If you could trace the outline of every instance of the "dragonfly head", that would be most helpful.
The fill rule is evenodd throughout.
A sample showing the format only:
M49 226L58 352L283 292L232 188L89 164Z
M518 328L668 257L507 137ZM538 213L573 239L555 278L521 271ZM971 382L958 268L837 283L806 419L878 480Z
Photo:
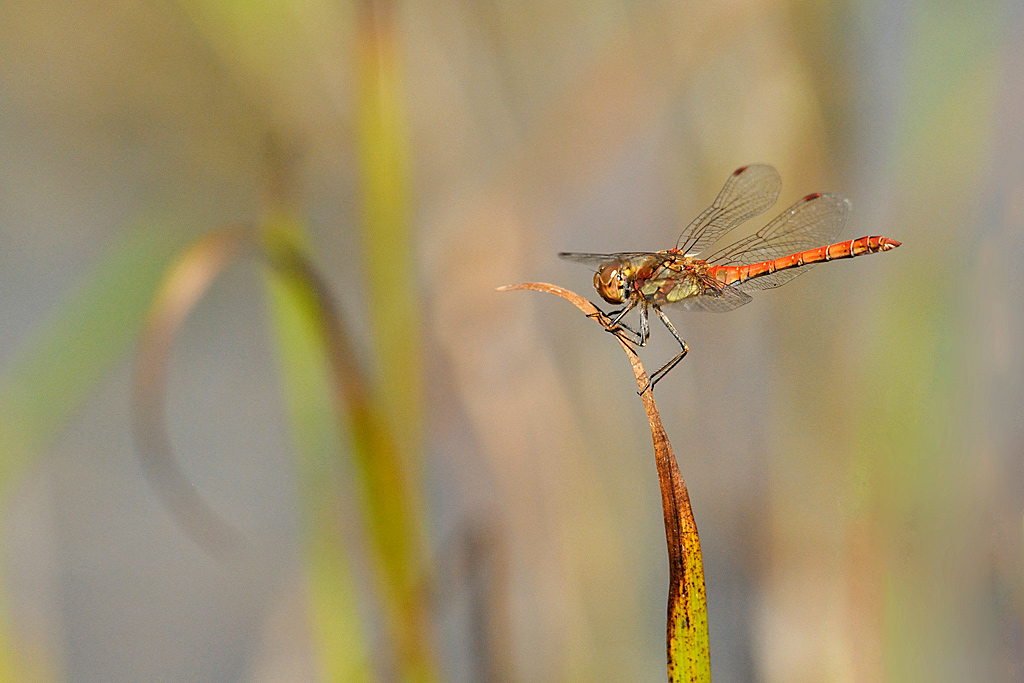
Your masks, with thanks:
M594 277L594 286L601 297L607 302L613 304L625 303L628 297L629 285L632 278L632 273L629 264L618 259L602 263Z

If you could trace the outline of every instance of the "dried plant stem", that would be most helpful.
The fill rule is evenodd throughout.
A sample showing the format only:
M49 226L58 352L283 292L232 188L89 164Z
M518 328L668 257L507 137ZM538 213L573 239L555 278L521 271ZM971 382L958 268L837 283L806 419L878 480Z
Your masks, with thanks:
M620 336L616 335L633 368L650 425L662 498L670 572L667 635L668 678L671 683L710 682L710 664L706 598L702 558L698 533L685 483L680 473L676 459L663 425L651 390L644 390L649 384L647 374L631 345ZM527 289L554 294L566 300L607 329L609 320L593 303L577 294L554 285L543 283L523 283L499 288L503 291Z

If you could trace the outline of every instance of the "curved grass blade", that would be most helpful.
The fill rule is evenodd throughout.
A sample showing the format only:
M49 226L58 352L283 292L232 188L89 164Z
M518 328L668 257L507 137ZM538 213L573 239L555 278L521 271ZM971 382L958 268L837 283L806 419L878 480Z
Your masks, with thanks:
M405 681L431 680L434 668L428 630L427 587L422 538L396 442L357 365L354 349L325 283L299 247L300 232L282 221L270 224L260 241L252 230L239 226L217 230L193 245L172 268L156 298L143 335L137 367L133 416L140 458L148 478L181 528L206 550L223 559L243 559L247 547L242 535L219 517L195 491L177 463L163 422L166 367L173 341L186 316L226 266L248 250L260 254L270 267L268 285L275 317L297 448L303 455L303 496L314 612L323 668L330 681L369 680L368 661L352 616L357 612L351 580L345 574L344 542L363 547L354 523L342 530L343 516L360 517L372 545L374 575L365 580L380 595L386 628L387 654L392 655ZM336 426L348 426L364 511L343 503L343 484L335 455L338 449ZM382 671L389 667L382 661L376 662Z
M210 554L223 560L244 561L253 548L240 532L218 516L198 494L178 464L166 428L164 405L167 367L173 342L186 318L224 269L245 254L261 254L255 231L243 226L230 226L212 232L189 247L170 268L152 304L141 339L134 380L132 414L137 451L144 474L175 521L187 535ZM318 658L327 681L371 681L353 579L347 570L349 561L338 526L340 485L332 464L339 449L330 414L344 413L344 407L336 403L332 411L328 376L323 363L323 344L319 335L298 324L292 326L287 353L292 357L286 373L286 383L301 375L300 387L292 392L291 415L297 430L306 436L297 443L303 462L318 460L320 467L305 467L302 481L305 521L307 566ZM311 414L329 415L321 424L308 418ZM309 458L311 452L323 457Z
M672 683L708 683L710 679L710 663L706 597L702 558L698 533L684 480L681 476L675 456L663 426L651 391L644 390L649 384L647 375L637 355L628 343L616 336L631 363L650 424L662 497L670 571L667 634L668 679ZM523 283L498 289L504 291L527 289L556 295L570 302L586 315L608 328L609 319L588 300L571 291L545 283Z
M361 488L367 534L373 547L374 565L383 602L384 615L400 677L404 681L428 681L436 678L432 640L429 634L429 583L423 551L425 544L414 504L407 467L380 404L375 401L355 361L357 355L326 284L303 254L294 234L279 226L267 231L264 238L265 252L274 267L271 290L276 298L289 291L307 321L317 324L326 350L336 402L346 408L344 418Z
M384 680L384 654L370 652L366 627L357 620L358 611L379 612L377 596L387 587L385 582L375 581L363 536L372 535L372 530L364 529L367 514L359 509L356 497L350 489L337 453L343 448L341 432L354 418L342 398L344 393L337 382L362 381L355 366L351 368L352 376L343 376L334 369L338 363L352 362L353 354L331 350L327 338L331 331L342 328L340 320L326 321L317 288L309 283L292 263L300 259L300 226L279 220L267 225L259 239L262 256L269 262L265 282L284 393L299 473L307 577L318 662L323 679L331 682ZM383 649L390 640L390 631L383 633ZM359 591L359 583L372 589ZM340 353L346 356L340 360L332 357Z
M239 559L246 546L242 535L214 512L196 491L178 464L166 430L165 405L167 372L173 343L188 314L205 294L216 279L252 242L252 232L238 225L212 232L191 246L171 267L155 296L144 327L136 360L131 407L133 432L137 453L144 475L178 525L211 555L225 559Z

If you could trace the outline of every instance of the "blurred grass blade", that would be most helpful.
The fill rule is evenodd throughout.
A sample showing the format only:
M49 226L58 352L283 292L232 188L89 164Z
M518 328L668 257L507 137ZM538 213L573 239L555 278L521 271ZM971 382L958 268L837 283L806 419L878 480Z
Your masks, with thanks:
M276 268L269 268L265 279L278 358L299 472L299 498L302 508L307 577L318 660L323 679L330 682L375 680L381 677L372 675L367 639L359 619L356 581L351 564L358 561L351 548L346 552L342 524L342 486L339 457L342 447L339 432L342 416L337 414L336 390L332 387L324 340L325 323L310 289L302 280ZM272 260L276 252L298 250L303 235L300 226L282 217L266 225L260 241Z
M370 680L370 666L358 618L359 610L344 551L345 542L360 534L342 532L345 515L361 518L374 549L376 576L365 581L381 593L389 647L405 680L430 680L432 655L427 634L426 586L421 556L417 555L416 528L397 447L383 416L371 400L348 337L327 288L300 248L301 231L296 223L282 219L268 224L260 247L271 266L268 282L296 447L300 455L303 507L315 627L323 672L332 681ZM177 521L201 545L218 556L236 556L244 547L241 536L219 518L195 492L176 463L164 425L163 395L166 387L166 368L173 340L184 319L224 268L254 243L250 230L235 226L211 233L188 249L172 267L154 302L141 344L134 406L135 425L145 472ZM340 442L337 426L348 426L365 510L361 513L342 499L344 490L339 461Z
M427 586L419 526L404 465L388 422L374 400L356 363L354 348L325 284L303 254L298 226L283 219L269 223L264 234L265 249L274 266L269 285L283 363L292 394L312 377L309 372L296 372L303 338L320 341L319 352L326 350L326 357L341 418L345 421L360 487L366 533L373 550L374 584L381 596L388 646L404 682L434 680L434 660L428 626ZM335 471L327 453L309 462L310 476L317 471ZM337 526L336 509L319 509L327 522ZM337 650L327 649L328 657Z
M135 225L59 308L51 320L41 328L0 373L0 493L6 493L14 477L43 454L80 407L90 391L103 379L137 335L148 304L166 262L175 247L175 233L162 220L150 225ZM58 668L52 652L33 635L15 634L6 602L0 596L0 681L55 681Z
M166 428L165 405L167 371L173 344L185 319L220 274L253 242L252 231L238 225L211 232L188 248L170 268L154 299L141 336L133 385L132 424L138 456L148 482L161 498L174 519L193 540L215 557L239 559L244 546L242 535L214 512L197 492L178 465Z
M353 437L362 443L368 501L392 600L391 610L396 621L402 681L428 681L437 679L426 630L425 585L425 539L419 516L411 513L422 509L419 472L422 438L420 327L413 244L409 218L410 196L408 134L405 125L401 55L393 4L388 0L361 0L357 19L359 161L364 199L364 251L376 369L373 396L362 387L360 396L349 396Z
M375 388L383 405L388 406L385 416L398 440L398 447L411 466L418 467L422 428L420 338L420 321L417 304L421 297L416 285L413 239L409 218L410 193L408 135L405 126L402 92L400 48L391 4L387 1L363 0L360 6L358 30L359 88L359 158L364 207L363 241L376 365Z
M161 223L150 227L134 227L61 307L49 324L45 325L3 371L0 383L0 491L7 485L12 475L45 449L81 405L87 395L138 336L147 308L176 244L169 236L179 234Z
M329 374L323 362L323 344L319 331L311 331L300 317L287 325L291 354L286 379L291 389L289 407L299 438L299 452L304 456L315 453L317 457L300 459L303 463L316 462L316 467L304 467L302 484L307 540L309 583L313 598L314 626L325 676L331 681L370 681L353 585L339 532L339 478L323 470L337 464L338 442L328 383ZM144 328L137 361L133 401L133 426L143 471L173 517L186 534L206 550L220 559L243 560L247 544L241 534L220 518L195 491L176 461L165 423L166 374L173 343L185 319L223 270L246 252L256 251L255 231L238 225L213 231L189 247L171 266L154 300ZM344 406L335 402L335 410L344 411ZM277 309L288 308L289 298ZM319 423L312 415L325 417Z
M662 497L670 570L667 635L668 678L671 683L709 683L711 679L706 595L700 542L686 487L655 403L652 390L644 390L649 384L646 372L632 348L620 338L616 337L630 360L650 424ZM591 302L575 293L556 286L543 283L524 283L500 288L499 291L526 289L554 294L567 300L588 316L596 319L606 327L608 321Z

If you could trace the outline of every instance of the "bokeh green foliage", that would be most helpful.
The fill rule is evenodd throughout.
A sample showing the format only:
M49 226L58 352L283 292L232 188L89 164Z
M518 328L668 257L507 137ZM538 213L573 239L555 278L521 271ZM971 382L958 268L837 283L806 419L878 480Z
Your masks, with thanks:
M274 92L288 80L308 72L302 59L346 32L352 37L355 80L360 84L357 99L361 115L357 120L365 220L362 229L369 297L370 329L375 343L374 372L353 371L333 378L346 404L334 407L348 412L346 449L354 464L371 558L361 558L373 568L385 629L402 681L429 681L434 675L424 596L429 588L417 474L421 445L419 330L411 255L403 102L400 96L400 57L383 3L364 3L354 14L354 24L339 7L313 1L300 3L251 2L247 3L186 2L182 3L217 49L245 80L264 83L263 92ZM268 287L297 451L300 455L312 594L321 657L330 680L349 680L355 670L365 677L370 659L353 623L352 585L344 574L337 516L341 513L335 425L331 427L324 383L330 376L323 353L344 354L349 367L354 367L353 348L325 349L324 311L305 283L278 274L269 275ZM263 235L269 250L307 251L300 222L281 208L273 208ZM274 108L273 96L263 106ZM325 16L337 21L325 26Z
M279 270L267 270L267 291L299 473L309 593L321 671L328 681L372 680L381 660L395 660L402 681L430 681L436 676L425 598L429 589L416 461L421 449L419 329L410 253L405 147L397 44L370 7L360 14L364 22L355 27L324 3L185 2L181 3L230 68L246 79L278 81L297 63L282 58L282 51L300 60L311 19L334 13L338 21L331 31L358 30L361 132L366 218L363 241L371 295L371 325L378 348L371 383L355 365L353 348L330 348L326 317L331 314L305 278ZM135 230L97 270L93 283L81 286L34 345L8 368L0 385L0 436L5 482L39 455L105 373L130 350L157 285L186 233L170 220L168 227ZM378 596L368 602L381 608L389 652L370 654L365 637L352 561L370 566ZM272 205L262 235L268 252L307 253L308 247L300 219ZM31 681L56 667L44 652L34 659L0 661L0 671ZM342 533L341 515L360 510L368 546L360 549L370 557L353 558ZM345 488L338 458L349 457L359 485ZM330 367L345 352L348 376L341 376ZM354 507L338 500L347 493L359 495ZM27 649L0 642L0 653Z
M971 262L958 256L970 251L977 236L981 196L964 189L977 187L992 152L991 131L996 129L1001 26L993 3L969 7L942 3L916 6L911 15L912 40L908 55L909 80L916 86L908 95L893 155L902 179L894 190L894 223L917 235L912 253L878 295L872 339L864 354L872 359L862 383L857 422L873 428L859 431L854 442L854 498L872 538L869 542L882 558L876 579L882 588L884 670L892 680L937 680L948 678L952 660L972 657L970 639L965 639L979 613L966 609L979 588L971 582L973 554L981 549L969 540L979 502L968 485L977 466L964 452L970 440L967 397L972 381L964 372L962 314L974 304L963 284L972 281ZM946 599L933 599L949 589L954 576L961 584ZM916 542L906 543L909 530Z

